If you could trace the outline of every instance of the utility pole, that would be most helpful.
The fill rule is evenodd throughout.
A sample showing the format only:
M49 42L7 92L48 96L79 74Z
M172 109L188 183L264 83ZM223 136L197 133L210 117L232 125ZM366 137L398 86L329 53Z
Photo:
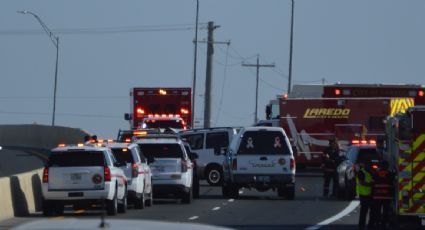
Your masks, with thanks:
M220 26L214 26L214 22L210 21L209 23L208 21L208 31L207 50L206 71L205 91L204 100L205 98L204 105L204 128L208 128L210 127L211 119L211 97L212 67L214 49L213 32L213 31Z
M255 110L255 118L254 123L255 125L258 121L258 112L257 114L258 108L258 98L259 74L259 68L262 67L275 67L275 64L260 64L259 61L259 56L257 53L257 63L255 64L246 64L242 63L242 66L247 67L256 67L256 93Z
M293 47L293 35L294 17L294 0L291 0L291 19L290 36L290 45L289 62L289 66L288 81L288 85L287 89L288 95L290 94L291 90L292 69L292 65Z
M193 72L192 93L192 109L191 118L192 128L196 127L195 126L195 108L196 102L195 104L196 96L196 85L197 65L197 52L198 28L199 8L199 0L196 0L196 9L195 28L194 48L194 63Z

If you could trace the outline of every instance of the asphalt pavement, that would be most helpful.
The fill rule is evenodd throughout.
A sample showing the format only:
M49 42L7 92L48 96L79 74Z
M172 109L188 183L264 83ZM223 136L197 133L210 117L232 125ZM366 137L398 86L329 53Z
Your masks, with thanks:
M283 229L357 229L358 212L357 201L341 201L334 198L321 198L323 180L319 173L314 171L304 174L300 173L296 185L296 200L284 200L278 197L276 191L259 192L255 190L241 189L239 199L226 199L221 196L221 187L211 187L202 181L200 199L195 199L192 204L182 204L173 200L162 200L156 199L153 207L148 207L143 210L136 210L131 208L124 214L119 214L114 217L105 217L109 219L134 219L155 220L171 222L182 222L199 223L218 226L222 226L237 229L268 229L272 230ZM74 210L67 207L64 216L51 218L49 219L66 218L100 218L100 210ZM0 222L0 229L8 229L19 224L44 218L39 212L28 217L18 217Z

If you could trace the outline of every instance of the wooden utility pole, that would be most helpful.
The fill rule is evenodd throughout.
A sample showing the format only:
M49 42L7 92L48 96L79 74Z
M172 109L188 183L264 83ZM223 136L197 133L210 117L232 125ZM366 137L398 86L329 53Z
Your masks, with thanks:
M256 93L255 110L255 114L254 123L255 125L258 121L258 94L259 76L259 68L262 67L275 67L275 64L260 64L259 61L259 55L257 55L257 63L255 64L246 64L242 63L242 66L247 67L256 67Z
M214 26L214 22L210 21L209 23L208 21L208 31L207 50L206 71L205 91L204 112L204 128L208 128L210 127L211 119L211 93L212 71L212 67L214 48L213 33L214 29L218 28L220 26Z

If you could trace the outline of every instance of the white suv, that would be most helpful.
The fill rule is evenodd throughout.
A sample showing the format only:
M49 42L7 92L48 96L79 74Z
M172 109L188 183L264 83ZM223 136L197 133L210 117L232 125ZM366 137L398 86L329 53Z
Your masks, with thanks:
M192 192L193 176L193 164L189 158L182 141L180 138L174 135L148 135L135 141L147 158L150 167L152 171L152 179L154 195L156 197L164 197L166 198L171 195L175 198L180 198L183 203L191 203L193 196Z
M122 166L116 161L109 148L79 144L72 146L62 146L52 150L48 160L47 166L44 168L42 180L43 208L43 214L47 216L54 215L62 215L64 210L64 205L74 205L74 209L82 207L89 207L92 205L102 205L102 199L106 202L107 215L116 215L117 212L126 212L127 206L127 181L123 171L118 167Z
M295 162L290 143L283 129L278 127L248 127L241 130L233 140L229 147L223 164L224 180L222 187L223 196L236 198L239 194L239 189L243 187L251 188L255 188L259 191L266 191L270 189L277 190L278 196L284 197L288 199L294 199L295 193Z
M216 127L218 128L195 129L179 132L178 134L184 141L188 142L193 152L197 153L199 157L197 160L198 168L198 174L201 179L205 179L209 184L214 186L221 185L223 178L222 164L223 160L223 154L227 149L230 142L237 132L236 128L228 127Z
M134 204L136 209L142 209L146 206L152 206L153 202L152 193L151 171L146 159L142 152L140 150L138 145L133 143L115 143L107 143L105 147L109 147L112 151L115 158L119 163L123 164L121 168L124 172L126 176L128 183L128 201Z

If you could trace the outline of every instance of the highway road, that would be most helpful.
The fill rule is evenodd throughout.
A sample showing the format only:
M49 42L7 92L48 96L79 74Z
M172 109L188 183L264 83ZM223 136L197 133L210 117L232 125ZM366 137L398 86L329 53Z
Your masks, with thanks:
M140 219L179 222L199 223L238 229L307 229L311 230L320 229L357 229L358 211L357 201L352 202L321 197L323 180L319 173L314 172L309 174L299 173L297 179L296 199L292 201L284 200L277 197L277 192L270 191L260 192L253 190L241 189L239 199L226 199L221 197L221 187L211 187L202 182L200 199L195 199L191 205L181 204L172 200L155 200L154 206L141 210L129 209L126 214L119 214L115 217L105 217L109 219ZM0 229L7 229L33 220L46 219L39 212L28 217L17 217L0 222ZM68 208L63 217L55 217L46 220L61 218L96 218L100 215L98 210L75 210ZM316 225L322 221L323 225Z

